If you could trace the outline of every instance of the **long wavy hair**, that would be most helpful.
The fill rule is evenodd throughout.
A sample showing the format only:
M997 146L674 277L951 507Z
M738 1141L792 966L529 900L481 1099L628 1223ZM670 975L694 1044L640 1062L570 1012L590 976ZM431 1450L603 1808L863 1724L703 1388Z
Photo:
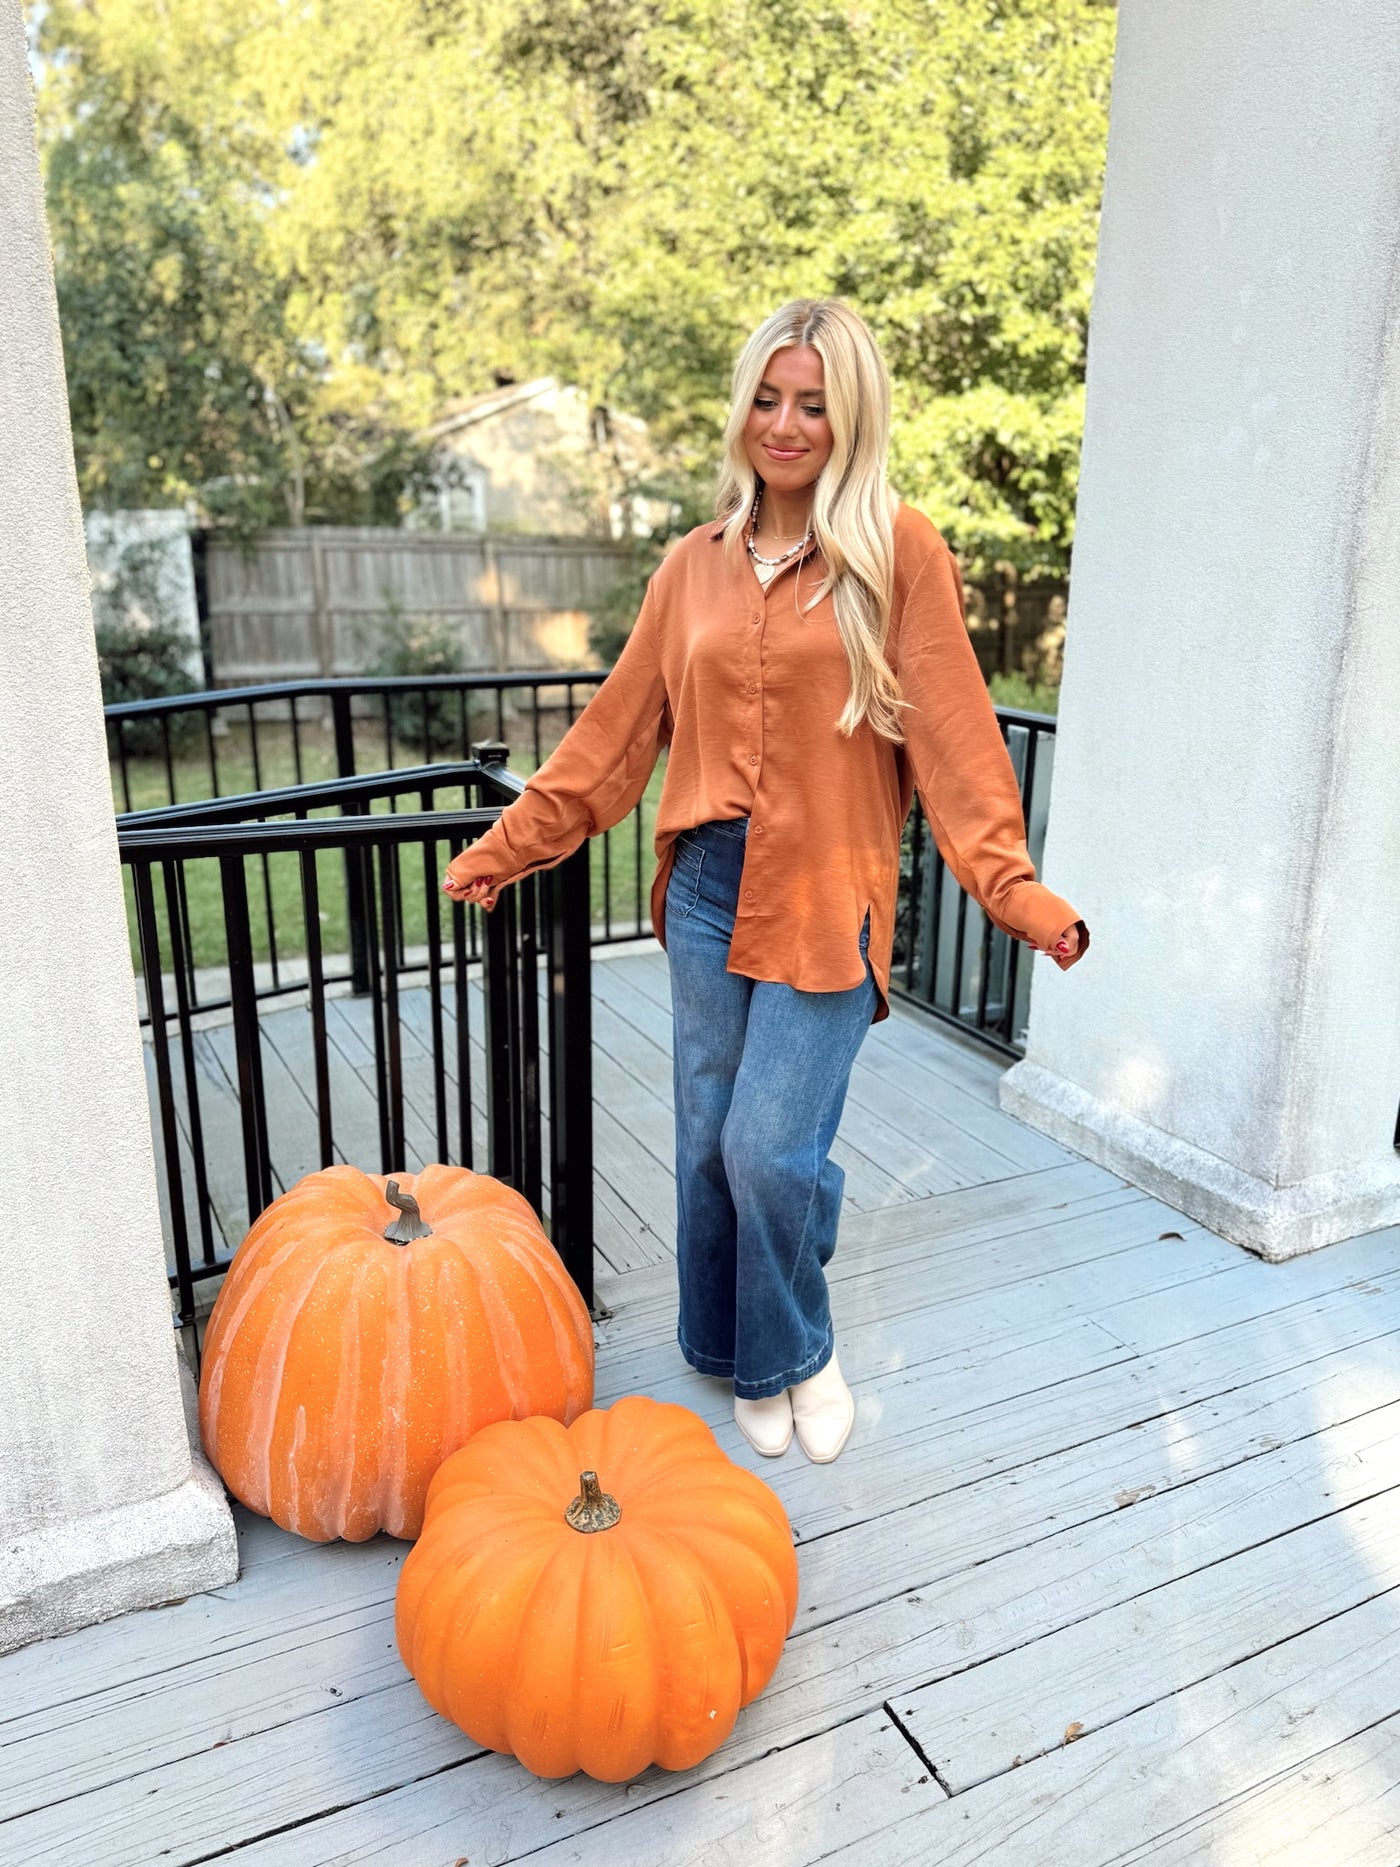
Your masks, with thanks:
M725 550L740 550L760 481L744 445L744 429L766 368L775 351L791 346L810 346L824 365L825 404L833 435L833 450L815 485L811 524L828 571L806 608L830 594L851 674L850 697L836 724L848 738L865 719L882 737L901 742L899 687L884 654L890 619L894 568L893 517L896 505L887 477L891 392L886 367L868 325L848 306L835 298L790 301L764 320L746 342L735 365L715 516L725 518Z

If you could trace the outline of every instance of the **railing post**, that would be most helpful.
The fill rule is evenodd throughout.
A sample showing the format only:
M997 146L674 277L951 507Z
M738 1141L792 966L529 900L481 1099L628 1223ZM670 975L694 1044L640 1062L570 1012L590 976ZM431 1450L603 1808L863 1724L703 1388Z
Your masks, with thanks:
M508 892L493 913L483 914L483 974L487 1076L488 1171L519 1189L522 1164L520 1153L522 1126L518 1093L518 958L514 896ZM505 768L509 748L498 739L472 743L471 756L482 769Z
M345 857L346 894L352 989L355 996L363 996L370 991L370 960L367 934L364 869L358 853L347 850ZM336 688L330 695L338 776L348 778L356 776L356 758L353 729L352 693ZM360 814L359 806L351 804L348 814Z
M488 1149L488 1172L520 1190L520 1112L518 1092L517 949L514 896L508 891L494 912L486 915L483 941Z
M542 1127L544 1114L541 1095L539 937L540 890L534 878L526 878L518 887L519 1010L517 1039L519 1063L518 1077L521 1117L518 1189L538 1212L542 1205Z
M273 1198L272 1179L260 1045L260 1028L248 900L243 854L219 857L222 889L241 1126L243 1135L245 1178L249 1228Z
M594 1300L594 1235L591 989L591 916L589 855L586 843L563 863L542 875L549 890L550 1169L552 1238L564 1264L590 1309Z
M356 758L353 733L352 708L353 695L345 689L334 689L330 695L338 776L345 778L356 776Z
M133 892L147 1009L150 1023L166 1181L179 1302L179 1318L182 1329L198 1331L191 1270L179 1132L166 1023L164 977L150 861L132 865ZM167 885L167 916L174 922ZM187 1075L187 1095L193 1100L193 1088Z

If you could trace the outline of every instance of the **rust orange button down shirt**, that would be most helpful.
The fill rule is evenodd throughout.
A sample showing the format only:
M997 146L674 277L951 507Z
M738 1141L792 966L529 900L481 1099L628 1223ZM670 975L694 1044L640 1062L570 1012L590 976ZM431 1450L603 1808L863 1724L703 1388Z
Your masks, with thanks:
M656 824L657 871L651 894L653 925L663 946L665 894L677 835L704 822L747 815L750 819L728 971L809 991L850 990L864 978L858 936L870 914L869 959L881 994L875 1021L886 1018L902 827L917 789L942 857L960 884L1004 932L1048 947L1079 919L1072 906L1038 882L1028 853L1018 784L965 626L960 578L950 550L927 518L903 505L896 514L893 610L886 652L905 701L902 747L863 725L848 739L836 729L851 683L830 597L805 610L825 571L815 550L761 586L746 553L726 554L718 522L681 539L651 579L636 625L612 672L558 746L491 830L454 860L449 871L461 884L489 875L503 885L562 860L585 839L619 822L638 804L664 745L670 748ZM1088 929L1079 921L1080 952L1055 962L1064 970L1088 948Z

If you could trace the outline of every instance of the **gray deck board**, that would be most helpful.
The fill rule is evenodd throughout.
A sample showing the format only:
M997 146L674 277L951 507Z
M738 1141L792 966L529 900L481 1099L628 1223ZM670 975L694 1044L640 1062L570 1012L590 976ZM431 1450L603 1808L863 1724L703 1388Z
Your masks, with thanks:
M944 1800L942 1793L887 1716L874 1712L836 1731L821 1732L775 1756L753 1758L729 1772L696 1774L683 1801L677 1780L654 1773L626 1792L574 1778L540 1797L512 1764L490 1756L388 1795L345 1820L347 1811L239 1854L253 1867L304 1867L305 1861L378 1862L384 1867L447 1867L468 1847L467 1860L595 1863L614 1859L612 1826L620 1799L628 1815L628 1857L640 1867L679 1863L814 1861L833 1846L865 1847L916 1799L923 1808Z
M723 1384L692 1375L674 1348L669 1022L664 959L644 951L596 965L599 1140L599 1403L639 1390L690 1405L785 1501L799 1546L799 1617L776 1677L716 1756L681 1778L653 1771L629 1787L540 1783L432 1716L397 1660L392 1597L405 1546L388 1540L317 1549L240 1512L241 1578L235 1586L0 1658L0 1862L176 1864L222 1858L253 1867L450 1867L459 1860L804 1867L815 1860L1008 1867L1264 1862L1300 1867L1395 1867L1400 1833L1400 1228L1271 1267L1002 1115L995 1102L1000 1066L936 1024L900 1011L871 1032L851 1084L847 1210L830 1276L842 1358L860 1401L856 1437L834 1467L756 1459L737 1434ZM267 1020L280 1179L315 1157L305 1016ZM337 1147L378 1159L363 1002L340 1001L333 1020ZM408 995L403 1012L411 1147L432 1140L431 1057L423 1004ZM238 1128L227 1034L208 1031L196 1053L207 1118ZM217 1194L236 1232L241 1162Z
M1125 1718L927 1811L911 1811L881 1838L881 1867L981 1867L1037 1867L1069 1860L1082 1867L1171 1862L1177 1867L1254 1862L1286 1867L1392 1867L1400 1850L1400 1717L1391 1710L1400 1658L1400 1615L1391 1592L1179 1692L1158 1699ZM854 1863L868 1857L843 1845L829 1857Z
M1251 1510L1252 1499L1234 1507L1232 1529L1241 1547L1185 1574L1167 1575L1156 1588L907 1696L899 1703L900 1721L955 1794L1057 1748L1072 1725L1082 1734L1112 1725L1146 1704L1169 1697L1400 1586L1400 1454L1395 1412L1388 1409L1385 1441L1372 1447L1371 1482L1387 1489L1314 1522L1279 1530L1277 1509ZM1120 1654L1131 1651L1139 1656L1133 1669L1122 1668ZM1311 1468L1334 1480L1335 1470L1322 1459ZM1261 1502L1274 1507L1277 1495L1270 1489Z

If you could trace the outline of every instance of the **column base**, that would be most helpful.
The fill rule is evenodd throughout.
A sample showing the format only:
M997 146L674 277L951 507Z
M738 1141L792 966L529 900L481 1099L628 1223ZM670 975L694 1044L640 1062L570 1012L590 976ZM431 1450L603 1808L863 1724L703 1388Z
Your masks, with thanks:
M193 1462L191 1478L171 1492L47 1526L15 1539L0 1540L0 1654L136 1609L157 1606L237 1580L238 1555L236 1531L222 1486L199 1445L192 1378L181 1356L180 1373Z
M1400 1222L1400 1155L1281 1187L1245 1173L1223 1159L1104 1102L1042 1066L1022 1060L1001 1076L999 1106L1005 1111L1168 1204L1223 1237L1274 1263Z

